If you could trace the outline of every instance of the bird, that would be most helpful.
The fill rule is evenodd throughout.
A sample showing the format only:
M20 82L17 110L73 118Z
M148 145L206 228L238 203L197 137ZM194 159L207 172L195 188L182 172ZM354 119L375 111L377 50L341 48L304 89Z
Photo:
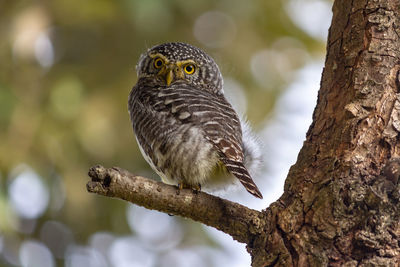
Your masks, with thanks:
M180 189L188 188L197 191L207 188L220 187L239 181L249 193L258 198L263 199L262 194L253 180L248 169L253 165L258 165L260 157L260 149L246 121L240 118L224 95L223 78L219 68L213 58L199 48L186 43L178 42L170 42L157 45L149 49L140 56L136 69L138 78L129 95L128 108L136 140L143 156L164 183L175 185Z

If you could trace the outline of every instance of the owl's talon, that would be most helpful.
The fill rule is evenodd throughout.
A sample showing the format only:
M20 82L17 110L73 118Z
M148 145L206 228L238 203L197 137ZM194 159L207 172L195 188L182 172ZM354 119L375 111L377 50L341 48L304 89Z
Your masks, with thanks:
M193 192L195 193L199 193L201 190L201 184L197 184L197 185L192 187Z
M180 190L185 189L190 189L195 193L197 193L201 191L201 184L194 185L190 185L182 181L183 182L178 183L178 188L177 193L179 196Z
M187 188L186 186L187 186L184 182L180 182L179 184L178 182L178 190L176 192L177 195L179 195L181 190Z
M178 186L179 190L186 189L191 189L192 187L188 184L182 181L183 182L178 183Z

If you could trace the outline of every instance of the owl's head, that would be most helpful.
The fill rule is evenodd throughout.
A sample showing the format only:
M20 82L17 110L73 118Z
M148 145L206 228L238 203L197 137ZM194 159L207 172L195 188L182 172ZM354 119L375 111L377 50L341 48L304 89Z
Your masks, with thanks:
M165 86L169 86L175 83L183 82L195 87L212 91L216 93L222 92L223 82L222 76L217 65L213 59L200 49L189 44L177 42L166 43L152 47L145 53L141 56L137 68L138 78L152 78L156 85Z

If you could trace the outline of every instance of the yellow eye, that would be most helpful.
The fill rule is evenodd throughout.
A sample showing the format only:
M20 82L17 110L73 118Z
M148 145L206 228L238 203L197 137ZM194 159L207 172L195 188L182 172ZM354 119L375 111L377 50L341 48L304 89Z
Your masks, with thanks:
M190 75L191 73L192 75L195 71L195 66L193 64L189 64L185 66L184 69L185 72Z
M162 67L164 65L164 61L160 58L156 58L154 61L154 67L158 69Z

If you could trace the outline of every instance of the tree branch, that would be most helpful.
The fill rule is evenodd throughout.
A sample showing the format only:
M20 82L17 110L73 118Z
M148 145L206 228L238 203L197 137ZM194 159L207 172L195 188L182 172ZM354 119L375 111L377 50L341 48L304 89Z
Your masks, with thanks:
M257 235L263 232L265 235L265 215L260 212L230 201L202 192L195 192L189 189L184 189L180 190L175 186L169 185L139 176L134 175L123 169L116 167L108 168L98 165L91 168L88 174L92 179L87 184L87 191L105 196L119 198L149 209L189 218L220 230L230 235L236 240L242 243L251 244Z

